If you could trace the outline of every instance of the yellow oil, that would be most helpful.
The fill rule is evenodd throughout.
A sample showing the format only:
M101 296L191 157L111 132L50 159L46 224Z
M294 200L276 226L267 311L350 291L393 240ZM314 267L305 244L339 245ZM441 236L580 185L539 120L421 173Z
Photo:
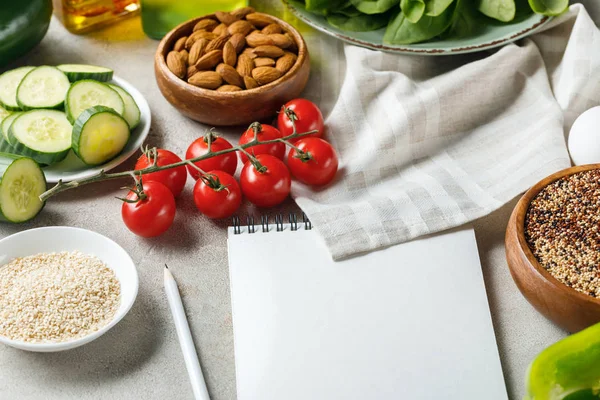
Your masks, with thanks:
M74 33L85 33L105 25L139 13L140 6L138 0L53 0L54 12L58 18L68 30Z
M229 11L249 5L247 0L141 0L142 12L142 21L144 32L150 37L156 39L160 39L176 26L185 21L203 15L213 13L216 11Z

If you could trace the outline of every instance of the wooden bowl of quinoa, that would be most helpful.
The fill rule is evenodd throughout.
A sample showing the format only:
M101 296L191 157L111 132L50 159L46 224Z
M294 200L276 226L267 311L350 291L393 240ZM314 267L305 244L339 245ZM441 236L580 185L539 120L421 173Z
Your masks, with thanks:
M570 332L577 332L600 321L600 163L564 169L542 180L525 193L516 206L508 223L505 240L507 259L511 274L520 291L537 310L562 328Z

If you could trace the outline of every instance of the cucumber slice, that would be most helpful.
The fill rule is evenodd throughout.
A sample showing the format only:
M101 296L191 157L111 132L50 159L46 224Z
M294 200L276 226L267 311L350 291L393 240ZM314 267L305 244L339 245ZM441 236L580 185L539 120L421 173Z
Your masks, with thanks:
M0 137L0 153L15 154L17 154L15 149L2 137Z
M54 67L46 66L42 66L32 69L22 80L17 89L17 102L22 109L26 110L42 108L58 108L62 107L67 92L70 86L69 80L63 72Z
M85 163L89 165L97 165L102 164L110 160L119 154L128 142L130 135L129 125L123 117L112 109L104 106L96 106L86 110L80 114L73 127L72 136L72 148L79 158Z
M9 139L8 141L18 154L29 157L42 164L51 164L63 160L71 148L71 135L72 127L63 112L55 110L35 110L22 113L16 118L10 127L8 133Z
M38 198L46 189L46 180L43 172L38 164L33 160L29 158L7 154L0 154L0 220L9 222L18 223L29 221L37 215L42 209L45 204Z
M75 122L83 111L95 106L105 106L114 109L118 114L123 115L125 106L121 97L116 91L106 84L91 80L81 80L72 84L67 93L65 108L68 118L71 123Z
M12 124L16 118L22 114L22 112L14 112L14 113L10 115L2 121L2 124L0 125L0 129L3 137L6 142L10 144L10 143L8 135L9 129Z
M139 109L135 101L131 95L124 89L118 86L113 84L108 84L111 88L118 92L122 99L125 107L124 111L123 116L128 123L132 131L139 123L141 114Z
M20 110L20 106L18 104L16 95L18 86L22 80L29 72L36 67L26 66L8 71L0 75L0 103L6 110L13 111Z
M65 73L70 81L73 82L85 79L90 79L103 82L110 81L113 76L113 70L103 67L93 65L77 64L63 64L56 67Z
M0 106L0 124L1 124L3 120L11 114L11 112Z

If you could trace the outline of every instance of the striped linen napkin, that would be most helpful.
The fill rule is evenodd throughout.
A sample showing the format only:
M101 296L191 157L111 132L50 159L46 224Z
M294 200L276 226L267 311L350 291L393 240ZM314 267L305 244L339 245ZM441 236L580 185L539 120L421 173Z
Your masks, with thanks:
M509 201L545 176L570 165L564 134L578 115L590 107L600 104L600 32L582 5L577 4L534 36L491 52L462 56L432 57L394 55L343 44L319 34L307 35L311 54L319 65L315 68L306 95L320 104L324 110L329 138L340 154L340 170L335 183L324 189L314 189L295 182L291 194L322 236L334 259L341 259L461 225L490 213Z

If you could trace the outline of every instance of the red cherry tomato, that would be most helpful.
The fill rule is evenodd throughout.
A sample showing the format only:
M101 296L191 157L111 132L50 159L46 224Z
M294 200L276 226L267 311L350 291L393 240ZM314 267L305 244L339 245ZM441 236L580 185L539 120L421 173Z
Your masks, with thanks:
M220 170L226 172L231 175L234 175L237 167L237 157L236 152L229 153L196 162L194 164L204 171ZM203 155L208 152L208 143L207 136L204 136L195 140L188 148L186 154L186 159L192 159ZM214 152L232 148L232 145L225 139L221 137L213 137L211 149ZM202 174L201 172L189 165L187 167L190 174L196 181Z
M162 183L169 188L176 198L182 191L185 185L187 178L187 173L185 165L176 168L172 168L144 175L143 178L144 182L149 182L153 181ZM158 148L156 165L161 166L176 163L182 161L178 156L170 151ZM135 164L135 170L141 170L153 165L154 161L154 157L151 153L142 155Z
M314 130L319 130L315 134L308 136L321 137L324 135L324 120L321 112L315 104L308 100L299 98L290 101L283 106L280 111L278 117L278 127L281 133L285 137L291 135L293 132L292 118L295 119L296 133L302 133Z
M265 170L260 172L250 161L245 164L240 175L240 183L242 192L248 199L252 203L260 207L271 207L279 204L285 200L290 192L291 183L290 172L283 162L272 155L262 154L255 157Z
M132 191L126 196L126 199L134 202L123 202L122 209L122 217L125 224L130 231L139 236L146 237L154 237L162 234L170 227L174 219L176 208L174 196L167 186L159 182L151 181L142 183L143 191L139 195Z
M234 214L238 209L242 200L242 195L239 185L233 176L223 171L210 171L197 180L193 190L195 204L199 211L210 218L227 218Z
M324 185L332 181L338 169L338 158L335 151L331 145L323 139L311 137L306 137L298 140L295 144L303 153L299 153L294 149L290 150L287 161L289 169L294 177L305 184L314 185Z
M260 141L264 141L276 139L282 137L281 133L274 127L266 124L254 123L242 135L238 144L242 145L252 141L255 135L255 130L259 131L256 138ZM279 142L277 143L256 145L245 149L246 151L255 156L261 154L270 154L282 160L285 157L286 147L284 143ZM248 158L245 154L240 152L240 156L243 164L247 162Z

